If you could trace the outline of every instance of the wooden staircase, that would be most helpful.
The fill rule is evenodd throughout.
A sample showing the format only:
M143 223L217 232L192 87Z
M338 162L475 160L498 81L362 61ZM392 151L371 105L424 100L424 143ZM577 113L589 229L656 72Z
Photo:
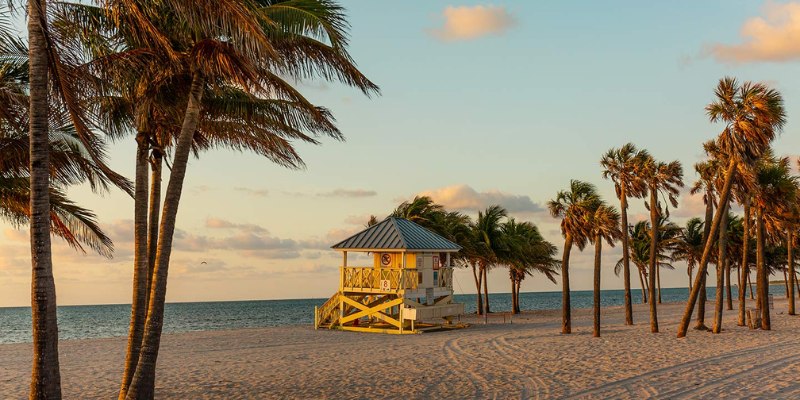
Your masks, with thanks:
M341 294L337 292L320 307L315 308L315 329L322 327L323 328L331 328L339 321L340 315L340 298Z

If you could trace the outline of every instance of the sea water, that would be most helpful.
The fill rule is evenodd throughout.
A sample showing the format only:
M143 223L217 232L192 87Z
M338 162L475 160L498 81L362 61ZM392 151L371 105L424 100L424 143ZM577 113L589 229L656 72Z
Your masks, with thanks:
M297 324L314 324L313 307L322 305L326 299L314 299L246 301L179 303L165 304L164 333L278 326ZM60 340L118 337L127 336L130 314L130 305L59 306L58 311L59 336ZM31 313L29 307L0 308L0 343L18 343L31 341ZM528 292L519 294L522 310L552 310L561 308L561 292ZM511 297L509 293L490 293L490 307L493 312L511 311ZM602 290L601 295L602 307L624 305L624 290ZM571 303L573 308L592 308L593 291L571 291ZM688 288L663 288L662 293L662 302L683 302L688 298ZM467 313L475 313L476 299L475 294L459 294L454 296L456 302L464 303ZM785 295L784 285L770 285L770 292L777 297ZM633 289L632 294L633 303L641 303L641 290ZM714 287L706 289L709 302L714 299L715 291ZM733 298L737 298L737 288L733 287Z

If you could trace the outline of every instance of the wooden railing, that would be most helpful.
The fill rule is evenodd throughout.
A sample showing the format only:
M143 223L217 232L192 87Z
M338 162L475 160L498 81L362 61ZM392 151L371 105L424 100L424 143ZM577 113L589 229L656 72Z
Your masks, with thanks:
M419 281L418 271L411 269L380 268L368 267L342 267L340 270L340 281L343 290L348 291L379 292L395 292L404 289L417 289Z
M315 329L322 325L332 326L339 320L339 293L336 293L320 307L315 307Z
M453 268L449 267L447 268L440 268L439 271L436 286L439 287L443 287L452 289L453 283Z

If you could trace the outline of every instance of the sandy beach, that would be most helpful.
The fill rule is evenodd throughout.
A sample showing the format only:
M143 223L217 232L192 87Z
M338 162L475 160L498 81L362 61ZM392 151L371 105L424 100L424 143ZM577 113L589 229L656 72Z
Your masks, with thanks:
M674 332L684 303L660 305L661 334L649 334L646 305L635 305L635 326L624 326L622 307L604 309L602 338L591 337L591 310L574 310L573 335L559 335L560 311L530 312L514 317L513 324L494 314L486 326L472 317L469 329L402 336L319 330L304 326L184 333L164 336L158 368L157 399L360 398L712 398L724 393L726 398L800 398L800 384L793 378L800 365L800 343L797 339L800 318L786 315L786 299L776 299L772 331L768 332L735 326L736 311L726 311L723 333L717 335L692 330L687 338L677 339ZM60 345L64 398L107 399L115 397L123 359L125 338L62 341ZM0 398L25 398L29 382L30 344L9 344L0 346ZM706 305L709 325L713 311L713 303Z

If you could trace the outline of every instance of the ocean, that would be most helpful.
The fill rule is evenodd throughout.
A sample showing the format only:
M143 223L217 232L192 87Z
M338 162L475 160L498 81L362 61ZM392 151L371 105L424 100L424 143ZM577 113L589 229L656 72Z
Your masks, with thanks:
M278 326L300 324L313 325L313 310L315 306L323 305L325 298L313 299L177 303L166 303L163 333ZM59 339L63 340L117 337L127 336L130 314L130 304L112 305L58 306ZM0 344L31 342L31 319L29 307L0 308ZM520 294L521 309L526 310L542 310L561 309L561 292L554 292L528 292ZM511 311L510 293L490 293L490 307L493 312ZM624 290L603 290L601 295L602 307L623 305ZM572 291L571 296L572 308L591 308L593 291ZM674 302L687 301L688 288L663 288L662 293L662 302ZM475 294L455 294L455 301L464 303L468 314L475 312ZM776 296L785 296L784 285L770 285L770 292ZM634 303L641 303L641 290L635 288L632 293ZM707 288L709 301L715 297L715 288ZM738 295L735 286L733 290L734 300Z

